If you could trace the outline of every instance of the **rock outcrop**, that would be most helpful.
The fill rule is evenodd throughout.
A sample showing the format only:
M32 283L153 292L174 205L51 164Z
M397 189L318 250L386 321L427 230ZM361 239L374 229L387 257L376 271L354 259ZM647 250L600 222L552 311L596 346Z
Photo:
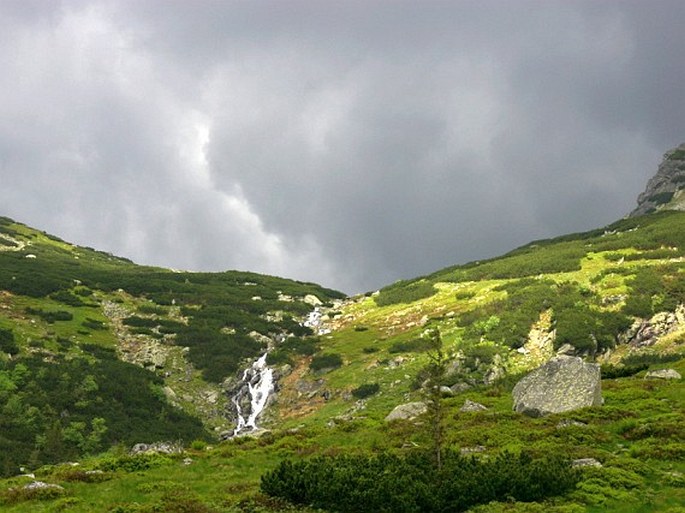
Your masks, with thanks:
M685 210L685 142L665 154L656 174L649 180L644 192L638 196L638 207L630 213L629 217L644 215L661 209L676 210Z
M602 405L600 368L598 364L584 362L581 358L570 356L557 356L529 374L517 383L513 390L514 410L533 417L543 416L548 414L569 411L590 406Z
M621 336L621 341L630 345L636 348L640 348L652 346L659 341L660 338L676 330L685 323L685 305L679 305L673 313L669 312L659 312L649 319L636 321L630 329L626 333Z

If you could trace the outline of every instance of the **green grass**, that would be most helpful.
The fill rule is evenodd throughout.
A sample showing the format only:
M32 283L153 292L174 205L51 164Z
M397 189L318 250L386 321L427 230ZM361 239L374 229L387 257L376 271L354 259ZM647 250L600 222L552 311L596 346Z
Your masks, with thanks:
M485 454L495 454L504 449L514 451L527 450L535 454L558 453L574 458L593 457L603 462L604 468L586 470L576 490L545 505L551 511L563 507L580 512L669 511L663 508L681 506L685 498L685 483L676 473L685 471L685 465L677 450L677 437L685 424L685 396L682 382L647 382L638 376L603 381L605 406L534 419L512 413L509 390L496 388L471 391L445 400L447 411L447 444L452 447L485 447ZM67 497L50 501L32 501L4 506L2 511L55 511L70 498L68 512L107 511L114 506L152 508L161 503L170 490L181 490L209 508L226 512L240 511L238 504L257 493L260 475L286 458L306 458L314 455L387 451L405 452L413 447L426 447L429 443L424 419L387 425L364 414L355 420L341 420L331 424L309 421L306 427L294 431L280 430L255 438L240 438L203 451L188 450L182 457L173 457L161 466L135 472L117 471L108 481L88 483L65 481L53 466L38 470L36 478L65 486ZM485 412L462 413L457 410L467 397L489 407ZM109 455L82 461L82 469L96 468ZM586 426L556 427L562 418L585 422ZM17 482L16 478L0 483L1 490ZM522 504L505 511L530 511ZM674 367L683 370L685 359L674 363ZM193 458L190 465L182 464L185 457Z
M496 358L508 373L526 369L530 362L510 347L525 341L531 326L549 314L549 330L556 328L559 338L569 313L584 315L570 326L585 324L599 334L616 315L670 310L685 299L685 213L664 212L643 217L623 220L604 229L532 243L496 259L448 268L425 277L392 285L376 296L361 298L340 307L335 331L316 339L294 338L282 345L282 363L289 363L302 381L322 381L318 394L298 398L283 380L280 398L270 408L266 426L275 430L259 439L238 439L205 451L189 451L194 463L185 467L177 458L157 468L130 473L116 472L112 479L99 483L72 482L44 469L39 474L66 487L67 495L49 502L32 501L4 506L7 511L116 511L150 511L163 509L172 503L201 504L216 511L265 511L266 506L255 506L260 475L285 458L304 458L314 455L388 450L402 452L429 444L427 419L385 425L384 418L397 404L422 399L416 379L429 361L419 342L426 329L439 328L447 355L464 361L454 380L476 381L475 388L444 400L448 412L446 440L451 447L484 447L487 456L505 449L598 458L605 467L587 471L578 489L567 496L538 506L503 502L474 510L520 512L675 511L685 503L683 436L685 397L682 382L643 380L644 372L603 382L605 406L532 420L511 412L512 376L489 387L479 384ZM117 301L131 316L187 322L191 328L208 327L212 332L242 336L253 330L263 334L298 329L295 319L309 307L278 301L278 292L301 297L308 290L327 300L340 296L315 286L246 273L176 273L140 267L107 254L73 246L19 224L0 221L0 230L31 245L25 250L38 256L27 260L17 251L0 251L0 289L17 273L24 288L5 287L15 293L0 295L0 328L12 330L20 348L20 359L32 352L98 361L97 348L114 348L117 343L110 320L102 314L101 301ZM342 365L321 375L307 370L312 358L328 354L340 355ZM87 306L74 306L47 297L56 291L69 291L74 295L86 285L95 294L82 297ZM70 311L74 319L49 323L25 313L27 308ZM683 352L685 335L676 331L651 351ZM198 367L186 389L190 395L199 393L206 384ZM467 398L488 406L486 412L462 413L458 410ZM685 360L646 362L652 368L672 367L685 374ZM378 392L359 400L351 394L363 384L378 384ZM614 365L629 354L624 345L614 349ZM558 429L557 424L565 418L588 424ZM108 330L84 328L89 319L107 324ZM267 313L284 312L282 321L266 321ZM83 468L95 467L101 457L82 461ZM12 486L12 480L0 483L0 490ZM177 345L173 358L183 358ZM33 284L41 294L18 293L32 291ZM185 329L174 323L172 332ZM37 270L41 281L32 282ZM10 362L2 355L0 365Z

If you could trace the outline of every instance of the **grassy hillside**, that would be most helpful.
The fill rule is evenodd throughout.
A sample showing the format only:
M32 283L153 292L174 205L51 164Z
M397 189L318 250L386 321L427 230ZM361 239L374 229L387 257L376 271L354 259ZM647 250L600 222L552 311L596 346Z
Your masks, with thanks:
M310 292L327 301L337 295L308 285L245 274L180 274L136 267L125 261L35 235L40 242L94 263L87 271L68 274L68 285L33 296L25 289L5 294L0 327L13 333L0 339L16 355L3 361L5 382L16 379L16 361L37 353L44 363L55 355L94 354L98 361L109 361L95 353L117 347L120 362L136 352L120 346L137 329L141 336L164 341L166 359L189 358L196 373L188 383L209 386L220 379L202 348L229 345L222 368L231 368L230 355L254 354L250 332L299 332L277 346L268 358L280 377L277 396L268 410L267 431L256 437L241 437L218 444L196 440L184 454L131 456L123 445L81 461L80 466L41 466L40 458L28 465L38 479L64 487L33 491L21 487L34 479L17 476L0 483L0 497L7 511L108 511L131 512L174 511L222 512L313 511L260 493L260 478L286 460L296 464L319 457L386 455L409 460L432 446L432 415L388 423L383 419L398 404L424 399L432 348L428 331L439 329L448 363L442 385L452 388L444 397L444 448L491 462L505 451L536 462L556 455L569 459L594 458L603 465L578 470L578 483L560 495L525 503L516 492L488 504L469 506L471 512L683 512L685 508L685 391L682 380L645 379L647 371L668 367L685 373L685 316L680 307L685 301L685 213L665 212L621 221L603 229L532 243L496 259L453 267L324 308L323 329L317 336L298 331L294 318L306 312L306 305L283 300L285 295L301 297ZM560 350L602 362L604 405L535 419L512 412L511 388L518 378ZM182 390L174 398L159 390L177 381L175 363L157 370L148 351L150 374L161 374L156 397L182 406ZM82 452L98 452L88 446L100 424L89 421L82 430ZM40 263L41 255L27 259L16 248L7 252L24 265ZM485 411L461 412L466 399L485 405ZM72 307L63 295L65 291L89 304ZM65 257L58 272L44 275L59 282L67 266ZM328 481L333 489L342 467L331 470ZM72 338L73 346L63 350L58 339ZM71 320L57 320L57 310L71 313ZM176 356L179 340L188 350ZM24 228L15 224L4 225L17 232ZM382 504L377 511L398 511ZM71 425L57 416L63 430Z
M78 247L5 218L0 218L0 433L0 474L11 475L21 466L32 467L103 450L113 444L173 440L209 439L231 425L224 413L226 398L218 383L238 372L239 368L265 350L265 340L278 334L305 333L296 320L312 309L300 300L309 293L325 301L342 294L310 284L244 272L206 273L184 273L143 266L88 248Z

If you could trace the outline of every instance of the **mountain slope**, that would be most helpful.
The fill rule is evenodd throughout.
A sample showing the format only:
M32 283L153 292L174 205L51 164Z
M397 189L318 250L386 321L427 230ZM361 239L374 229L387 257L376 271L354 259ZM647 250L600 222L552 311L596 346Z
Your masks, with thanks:
M308 333L297 321L313 308L302 300L310 295L325 301L342 294L311 284L242 272L210 273L182 273L142 266L89 248L78 247L6 218L0 218L0 439L0 473L13 474L19 466L54 462L101 450L114 444L207 438L232 427L232 408L221 383L259 355L274 338Z
M596 460L579 473L576 485L559 496L522 503L503 493L496 501L469 508L471 513L681 512L685 501L685 386L682 380L649 377L657 369L675 377L685 370L685 213L668 209L621 220L605 228L531 243L497 258L450 267L420 278L398 282L373 293L339 301L340 294L316 286L245 273L180 273L144 267L89 249L77 248L6 219L1 223L0 287L8 291L0 296L0 347L12 356L0 360L0 417L15 438L0 439L9 452L17 439L33 450L25 464L39 479L63 488L26 488L35 478L18 476L0 483L0 501L8 511L191 511L212 512L313 511L259 493L261 475L274 468L287 477L287 469L320 456L337 457L380 455L375 462L417 459L434 444L435 417L428 414L388 423L384 418L399 404L430 399L437 332L447 361L442 381L443 448L491 462L507 450L540 466L547 456ZM152 411L158 430L178 428L190 421L185 441L195 438L200 417L206 430L221 431L232 423L225 391L234 385L238 370L265 348L278 383L258 436L232 437L211 448L198 439L182 454L133 454L121 446L81 461L81 467L39 465L108 446L119 425L99 410L79 410L122 401L127 394L111 382L121 370L100 378L103 363L144 378L126 385L158 399ZM532 419L512 411L511 387L523 375L556 354L572 354L601 363L604 405ZM74 397L64 416L47 402L30 406L33 395L50 394L49 382L60 391L57 399ZM314 333L297 322L312 309L305 301L311 293L324 302L310 318ZM323 481L343 490L362 473L347 468L341 489L334 471ZM71 365L91 375L55 376L50 371ZM145 407L122 402L117 413L124 417ZM144 426L150 415L129 418L132 429ZM16 473L17 458L6 459L6 474ZM166 434L153 432L134 441L161 440ZM20 439L22 429L37 437L35 441ZM295 475L292 483L305 483L310 476ZM482 407L463 408L474 400Z
M382 418L394 406L417 394L421 383L421 369L427 364L425 332L438 328L453 363L446 384L457 390L470 386L490 384L533 368L562 348L566 354L573 353L617 364L621 358L644 352L678 355L685 351L685 319L674 313L685 300L685 213L665 212L620 221L603 229L532 243L496 259L448 268L425 277L396 283L368 296L355 298L325 317L322 328L333 332L322 336L320 355L339 355L342 365L322 375L311 375L284 384L280 395L293 399L282 417L290 419L297 408L305 412L317 411L322 419L353 413L355 406L349 394L361 384L379 384L379 392L365 402L366 414ZM670 312L670 324L659 333L638 347L635 335L639 327L661 312ZM314 385L329 398L314 397L305 408L297 404L298 390Z

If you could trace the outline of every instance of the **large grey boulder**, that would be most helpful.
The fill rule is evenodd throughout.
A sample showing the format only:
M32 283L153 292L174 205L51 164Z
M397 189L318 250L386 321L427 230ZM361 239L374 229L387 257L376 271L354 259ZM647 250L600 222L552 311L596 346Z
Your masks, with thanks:
M421 415L427 411L427 405L422 402L412 402L403 404L397 406L386 416L385 421L402 420L407 420L412 419Z
M584 362L581 358L570 356L557 356L529 374L517 383L513 390L514 411L534 417L568 411L590 406L598 406L602 404L600 369L598 364Z

